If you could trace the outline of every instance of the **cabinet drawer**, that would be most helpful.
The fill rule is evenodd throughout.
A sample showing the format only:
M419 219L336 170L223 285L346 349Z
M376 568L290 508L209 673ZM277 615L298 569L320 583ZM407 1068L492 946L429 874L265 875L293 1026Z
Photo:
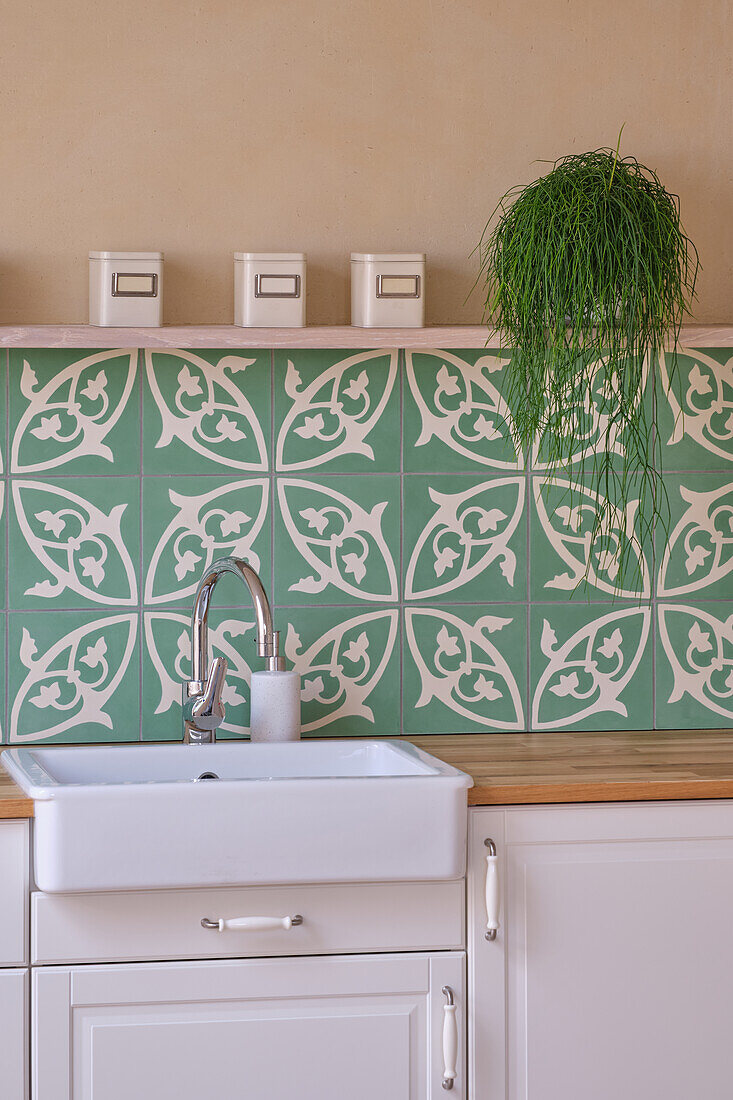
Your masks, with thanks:
M36 893L32 895L32 960L34 964L58 963L192 959L462 949L464 941L464 885L461 880L442 883L384 884L264 887L68 895ZM201 927L202 917L213 921L250 917L281 917L301 915L303 924L271 930L232 929L221 931Z
M29 876L29 826L27 821L0 821L0 967L24 965L27 961L27 923Z

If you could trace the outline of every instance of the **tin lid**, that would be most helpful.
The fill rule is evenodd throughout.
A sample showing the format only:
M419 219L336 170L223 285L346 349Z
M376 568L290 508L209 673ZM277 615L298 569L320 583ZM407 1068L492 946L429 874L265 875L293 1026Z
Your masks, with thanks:
M402 263L424 263L426 259L426 253L389 252L377 253L369 253L351 252L351 262L372 262L387 263L391 262Z
M164 257L163 252L151 252L133 251L127 252L115 250L113 251L89 251L89 259L104 260L145 261L162 261Z
M254 261L260 263L276 263L281 262L285 263L302 262L306 262L306 254L301 252L235 252L234 257L235 261L243 262L246 261Z

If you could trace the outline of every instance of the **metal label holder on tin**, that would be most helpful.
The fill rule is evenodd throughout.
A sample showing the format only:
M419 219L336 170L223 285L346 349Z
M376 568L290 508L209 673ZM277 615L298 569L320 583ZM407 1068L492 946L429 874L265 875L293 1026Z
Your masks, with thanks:
M421 278L419 274L413 275L384 275L378 274L376 277L376 297L379 299L419 299L420 295L420 286ZM383 289L383 280L399 280L404 283L412 283L415 287L414 292L405 292L391 291Z
M301 291L301 278L299 274L275 274L267 273L261 274L257 273L255 276L255 285L254 294L255 298L262 299L270 298L281 299L287 298L292 299L299 298ZM287 280L293 285L294 289L290 292L286 291L267 291L262 289L262 284L263 280Z

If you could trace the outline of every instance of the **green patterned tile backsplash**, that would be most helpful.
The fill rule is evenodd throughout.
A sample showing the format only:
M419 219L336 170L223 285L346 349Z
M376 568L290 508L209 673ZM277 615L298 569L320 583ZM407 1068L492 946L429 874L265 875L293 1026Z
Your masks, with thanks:
M190 668L189 616L195 587L204 568L219 555L243 555L258 569L272 600L287 662L301 674L304 733L335 735L733 727L733 358L727 350L683 350L671 382L665 357L657 365L657 413L671 517L668 531L640 549L620 596L615 581L617 542L590 548L589 535L597 502L592 484L569 499L563 480L547 487L541 456L521 454L503 392L511 356L494 351L84 351L43 349L0 351L1 557L7 582L0 593L5 658L0 668L2 742L175 740L181 737L180 684ZM260 666L254 651L254 615L234 577L218 586L210 624L211 648L228 658L226 738L247 733L250 671ZM582 445L596 447L603 428L597 423ZM578 483L573 465L564 480Z

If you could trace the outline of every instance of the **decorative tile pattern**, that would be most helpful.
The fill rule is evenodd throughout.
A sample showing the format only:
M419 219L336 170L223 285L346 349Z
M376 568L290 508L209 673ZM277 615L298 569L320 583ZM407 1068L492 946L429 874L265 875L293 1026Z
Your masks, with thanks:
M191 677L191 632L190 611L159 610L143 613L144 647L142 690L142 740L180 740L182 727L182 682ZM209 643L212 657L224 656L229 664L222 696L226 709L226 719L216 734L219 738L242 737L249 733L250 678L252 669L248 661L256 662L255 650L256 634L254 617L246 610L235 612L211 609L209 623Z
M374 477L323 478L316 481L281 477L277 479L278 515L275 531L275 590L277 602L281 604L369 602L396 601L399 597L398 579L400 503L400 479L396 474Z
M406 733L424 733L518 731L525 729L526 644L526 605L503 605L500 614L486 613L485 607L466 606L405 608L404 687L404 729Z
M568 465L573 466L592 458L595 454L606 452L619 460L625 455L627 435L616 419L615 382L607 375L608 360L602 357L593 364L594 376L589 389L591 397L587 403L565 406L560 409L561 422L566 435L574 441L575 450ZM648 359L641 373L642 382L634 400L639 412L643 431L650 436L654 419L654 386L649 384L652 378ZM535 470L546 470L548 465L547 441L533 448L531 463Z
M681 350L675 374L666 356L640 398L660 433L670 514L668 527L628 545L619 538L625 510L628 530L643 531L644 503L633 477L624 498L613 498L608 527L591 539L600 492L573 462L563 477L549 485L542 453L520 451L506 392L512 356L489 350L96 351L0 351L0 555L8 581L0 594L0 626L7 654L0 667L0 739L16 743L179 739L182 729L180 684L190 667L190 609L201 572L219 555L243 555L258 569L270 594L287 661L301 673L304 734L337 736L565 729L733 728L733 358L728 351ZM250 599L233 576L218 585L210 623L211 650L228 658L226 738L248 736L250 671L259 667ZM608 423L602 361L593 408L568 413L580 457L601 445ZM623 557L628 582L620 596L615 583ZM610 447L622 459L625 439L614 436Z
M513 427L510 411L501 393L501 383L504 371L509 369L510 359L495 352L410 351L405 352L406 391L404 413L404 449L406 470L434 471L470 470L479 467L508 471L523 469L524 461Z
M264 471L268 468L267 438L270 432L270 352L237 353L147 350L144 354L145 369L143 469L145 473L201 474L228 471L242 473Z
M226 480L208 477L190 478L148 478L144 480L143 495L144 601L147 605L172 604L190 607L202 572L217 558L228 556L245 557L257 572L263 569L267 579L269 560L269 527L267 523L269 492L269 479L265 478ZM219 600L226 591L240 603L242 592L235 588L236 579L227 577L220 583Z
M532 505L532 547L531 599L541 601L555 600L564 603L571 597L593 600L649 599L651 595L652 548L647 533L638 527L639 489L632 478L628 485L629 495L625 501L611 498L611 509L604 507L608 501L592 485L587 474L584 480L560 478L551 482L543 475L533 475L531 479ZM622 590L617 589L620 570L626 581ZM601 528L596 531L599 514L603 517Z
M277 620L284 633L284 651L288 665L300 673L302 727L304 734L395 736L399 734L400 690L398 640L399 613L396 608L369 607L362 610L341 608L280 609Z
M0 352L0 477L7 471L7 433L8 411L8 369L7 364L8 352Z
M12 744L44 741L67 742L138 740L139 734L139 671L137 655L138 614L134 612L115 614L98 613L93 619L81 612L58 611L53 614L31 613L21 616L11 614L8 644L10 661L9 694L12 700L9 712L8 739Z
M97 606L111 608L137 606L138 600L136 563L139 551L139 481L134 478L83 477L40 481L12 478L12 517L10 522L9 567L12 580L10 599L12 608Z
M678 349L676 365L670 355L661 355L660 373L666 400L660 401L659 430L666 447L666 465L675 470L723 468L733 463L733 356L730 349L709 350Z
M404 516L404 527L406 568L404 590L406 600L421 599L439 600L443 598L481 603L512 600L526 593L526 553L525 478L521 476L481 478L414 475L406 479L406 495L410 502Z
M122 473L137 473L139 466L139 408L137 400L137 350L106 350L92 354L54 349L10 350L9 355L11 449L11 473L24 475Z
M398 350L365 351L354 354L317 350L305 350L296 352L275 351L275 409L277 422L276 469L282 472L311 471L336 472L399 472L400 463Z
M8 586L8 574L6 562L6 549L7 537L6 532L7 522L5 512L5 497L6 487L4 481L0 481L0 568L2 568L2 574L3 582L0 588L0 607L7 608Z
M671 523L668 534L659 531L660 561L657 582L658 599L694 598L697 593L704 599L725 599L733 596L733 462L727 482L722 480L720 474L687 472L667 475L665 483L669 498Z
M545 606L537 604L531 607L530 663L532 686L531 723L534 730L569 729L605 730L614 729L648 729L653 727L653 685L651 655L651 607L644 604L624 607L590 606Z
M662 603L658 604L657 680L657 728L701 728L733 725L733 599L707 604L701 601L695 606Z

